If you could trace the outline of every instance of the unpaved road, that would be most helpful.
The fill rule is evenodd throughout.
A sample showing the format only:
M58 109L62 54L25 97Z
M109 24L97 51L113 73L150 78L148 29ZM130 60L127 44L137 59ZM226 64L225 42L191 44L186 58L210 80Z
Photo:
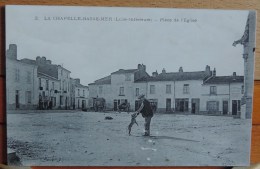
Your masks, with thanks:
M8 147L16 151L23 165L42 165L46 166L53 165L77 166L81 165L94 166L154 166L189 166L208 165L215 166L224 165L228 166L241 165L246 165L249 161L249 155L251 124L251 120L238 119L234 119L230 117L190 115L157 114L152 118L151 127L151 137L142 137L144 120L140 115L137 119L139 126L134 125L132 129L132 134L130 137L127 132L127 126L130 121L130 114L124 113L107 113L87 112L65 111L31 111L21 113L9 112L7 116L8 126ZM105 120L105 116L112 116L113 120Z

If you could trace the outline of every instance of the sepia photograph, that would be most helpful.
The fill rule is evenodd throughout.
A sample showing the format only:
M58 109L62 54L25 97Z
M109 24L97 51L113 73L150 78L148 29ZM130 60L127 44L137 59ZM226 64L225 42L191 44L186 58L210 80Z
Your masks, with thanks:
M254 64L256 12L248 10L183 9L165 8L88 7L62 6L32 6L6 5L6 84L7 144L9 165L22 166L249 166L250 156L254 75Z

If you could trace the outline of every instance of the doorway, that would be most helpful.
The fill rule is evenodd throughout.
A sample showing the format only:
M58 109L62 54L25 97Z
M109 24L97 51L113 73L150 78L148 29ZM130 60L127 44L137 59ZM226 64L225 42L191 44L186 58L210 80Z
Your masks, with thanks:
M196 114L200 112L199 111L200 99L198 98L194 98L190 101L192 102L191 107L191 112L192 114Z
M223 115L227 115L228 113L228 101L223 101Z
M171 110L171 100L172 99L168 98L166 100L166 112L170 112Z
M240 109L240 100L232 100L232 115L238 115L238 112L242 111Z
M15 101L16 109L19 109L20 108L19 99L19 90L16 90Z
M116 100L114 100L114 111L117 111L118 107L118 101Z

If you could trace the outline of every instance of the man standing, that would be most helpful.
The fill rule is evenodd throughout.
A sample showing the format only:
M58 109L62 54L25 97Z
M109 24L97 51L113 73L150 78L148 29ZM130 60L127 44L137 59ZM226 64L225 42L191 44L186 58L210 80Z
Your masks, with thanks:
M145 100L145 96L146 95L142 94L137 98L141 101L141 104L138 110L137 109L137 114L138 116L140 112L141 113L143 118L145 119L145 125L144 123L145 131L144 136L150 136L150 126L151 118L153 117L153 113L150 103L146 98Z

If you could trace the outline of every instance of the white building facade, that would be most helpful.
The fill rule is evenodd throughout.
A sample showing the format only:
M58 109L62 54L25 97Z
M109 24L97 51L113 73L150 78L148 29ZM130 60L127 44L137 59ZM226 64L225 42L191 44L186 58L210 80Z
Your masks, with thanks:
M86 110L88 107L89 89L88 86L83 86L85 85L80 84L80 79L75 79L75 104L74 102L75 106L75 109L79 109Z
M6 101L8 110L15 109L36 109L38 104L38 90L37 65L24 63L19 60L17 60L17 49L16 45L12 44L7 51L6 56L6 95L7 99Z
M145 72L142 77L138 78L134 77L137 70L131 69L127 70L121 69L104 78L100 79L89 85L90 97L103 97L106 101L106 106L108 110L117 110L118 103L127 102L130 104L130 110L134 111L139 107L137 98L140 94L144 94L151 104L156 107L156 112L200 114L228 115L239 116L241 109L241 101L243 94L243 76L237 76L235 73L230 76L216 76L216 70L211 71L208 65L206 67L204 71L184 72L181 66L178 72L167 72L164 68L160 74L154 72L150 77L145 71L145 65L143 70Z

